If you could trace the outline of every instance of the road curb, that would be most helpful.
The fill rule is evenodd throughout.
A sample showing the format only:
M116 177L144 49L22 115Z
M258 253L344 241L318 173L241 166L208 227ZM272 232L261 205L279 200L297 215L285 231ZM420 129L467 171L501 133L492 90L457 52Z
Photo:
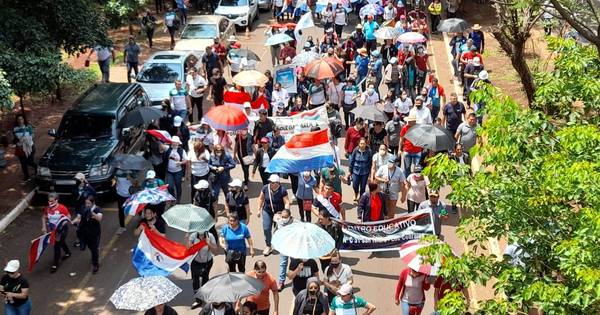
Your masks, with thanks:
M31 201L35 195L37 191L37 187L30 192L22 199L20 201L11 211L0 220L0 233L2 232L28 207Z

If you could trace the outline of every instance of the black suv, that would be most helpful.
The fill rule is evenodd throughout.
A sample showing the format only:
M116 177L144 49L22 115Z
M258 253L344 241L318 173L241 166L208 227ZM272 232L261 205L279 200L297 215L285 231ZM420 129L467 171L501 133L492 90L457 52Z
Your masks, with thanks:
M40 159L37 174L38 192L44 194L54 191L60 194L71 194L75 187L75 181L74 176L79 172L85 174L86 178L99 194L111 192L112 180L115 170L107 164L108 159L117 153L136 153L143 140L144 125L128 128L118 128L117 123L127 112L142 106L150 106L150 101L140 84L109 83L94 85L75 101L75 105L64 114L58 130L51 129L47 132L56 139Z

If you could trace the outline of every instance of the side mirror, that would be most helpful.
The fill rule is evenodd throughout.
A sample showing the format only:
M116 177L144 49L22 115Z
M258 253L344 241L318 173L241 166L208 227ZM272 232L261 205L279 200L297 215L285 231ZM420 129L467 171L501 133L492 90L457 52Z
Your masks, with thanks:
M121 131L121 136L126 137L130 135L131 133L131 128L123 128Z
M48 131L48 135L50 135L52 137L57 137L56 129L49 129Z

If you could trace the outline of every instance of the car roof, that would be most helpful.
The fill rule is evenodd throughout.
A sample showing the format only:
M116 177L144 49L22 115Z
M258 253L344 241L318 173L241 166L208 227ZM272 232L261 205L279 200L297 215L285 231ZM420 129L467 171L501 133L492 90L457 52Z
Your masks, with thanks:
M187 24L211 24L216 23L223 19L224 17L217 15L195 15L193 16L189 16L187 20Z
M185 58L191 53L187 51L160 51L150 56L146 62L147 63L182 63Z
M73 113L101 115L107 115L114 116L120 104L120 99L122 96L137 90L138 87L141 88L138 83L104 83L102 84L97 84L84 93L76 102L72 109L68 112Z

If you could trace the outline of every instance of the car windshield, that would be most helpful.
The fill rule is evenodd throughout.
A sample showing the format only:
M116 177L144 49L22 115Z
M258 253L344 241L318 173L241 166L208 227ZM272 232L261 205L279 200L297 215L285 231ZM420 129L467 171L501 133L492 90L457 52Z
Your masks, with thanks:
M181 78L180 68L178 64L172 63L146 63L143 67L138 76L137 79L138 82L152 83L171 83L175 82L179 78Z
M110 137L112 136L112 129L114 118L109 116L96 115L70 114L72 115L67 115L62 119L58 134L59 138L74 139L92 139Z
M214 24L188 24L183 31L181 38L184 39L212 39L217 37L217 26Z
M248 0L221 0L221 1L220 5L225 6L247 6L248 4Z

